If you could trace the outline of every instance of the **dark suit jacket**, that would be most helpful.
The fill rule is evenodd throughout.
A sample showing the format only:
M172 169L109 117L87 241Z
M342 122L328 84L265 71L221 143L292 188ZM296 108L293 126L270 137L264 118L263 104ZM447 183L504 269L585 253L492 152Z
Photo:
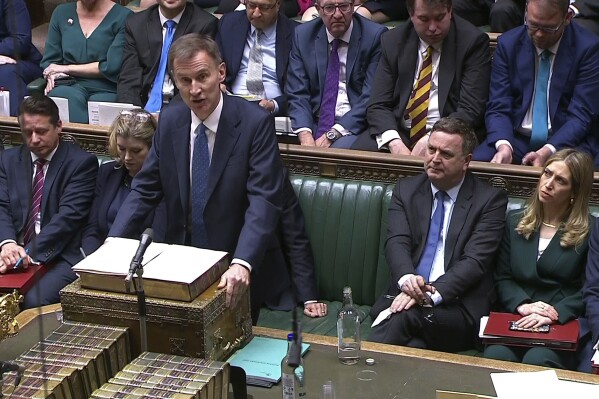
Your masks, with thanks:
M321 18L299 25L295 30L289 61L289 66L286 90L288 96L291 125L294 130L303 127L309 127L315 134L318 123L321 100L323 94L329 53L326 29ZM380 36L386 31L385 27L354 14L353 21L353 29L349 45L346 70L347 94L352 109L336 122L354 134L359 134L365 127L365 115L367 102L370 97L372 83L381 52L380 47Z
M245 11L236 11L222 16L219 22L219 27L216 39L220 49L222 57L226 65L226 71L225 86L230 90L239 72L241 65L247 36L249 35L251 25L248 19ZM287 97L284 92L287 78L287 71L293 31L300 24L279 13L277 21L276 34L275 54L276 60L276 73L279 86L283 94L275 99L279 107L279 111L277 115L287 115Z
M41 207L41 230L35 241L36 253L31 253L32 258L45 264L62 260L73 266L82 259L80 251L80 233L87 219L93 196L94 186L98 168L97 158L81 149L74 144L61 141L48 167L45 178ZM0 152L0 242L8 239L16 241L26 225L30 208L33 171L30 151L22 145Z
M83 230L81 245L82 248L87 255L91 254L101 246L107 237L109 231L109 227L113 221L108 219L108 212L119 190L124 184L124 180L128 172L125 167L116 167L116 162L109 162L100 166L96 183L94 197L87 224ZM142 228L152 227L154 232L153 237L153 241L161 243L164 239L164 233L162 230L166 222L166 216L162 206L158 206L156 213L152 211L143 222Z
M462 306L470 317L473 325L478 324L481 316L488 315L494 297L493 280L493 269L496 252L499 246L504 227L507 201L506 193L499 189L491 187L467 172L453 209L445 245L445 273L434 282L434 286L442 296L444 305ZM430 223L433 198L430 181L425 173L420 175L399 180L394 190L388 214L388 234L385 246L385 254L391 273L391 286L389 292L395 294L399 292L397 282L403 275L415 273L416 266L424 250ZM372 310L370 315L377 315L380 311L389 306L389 301L379 300Z
M596 146L596 140L591 133L595 119L599 112L599 103L595 100L599 89L599 38L575 24L569 24L565 29L554 61L549 93L549 114L553 128L547 142L559 150L563 148L573 148L587 142L591 148ZM522 26L500 35L493 60L488 107L485 115L488 140L491 145L501 139L507 140L514 145L513 138L516 131L520 126L533 99L535 76L535 48L528 35L526 27ZM594 147L593 154L598 151Z
M22 0L0 0L0 55L4 55L17 60L26 60L38 65L43 57L32 43L31 30L31 24L27 10L26 3Z
M559 322L564 323L575 318L582 316L584 308L582 300L582 291L588 248L588 242L577 248L564 248L560 247L561 231L557 232L540 258L537 260L539 237L538 232L532 234L530 238L526 239L515 231L524 210L516 210L510 212L507 218L506 226L498 258L495 279L498 298L502 308L506 311L515 313L518 306L524 303L542 301L554 306L559 315ZM596 219L592 217L591 227Z
M251 275L267 278L272 282L287 281L288 277L284 266L268 269L268 264L262 260L272 251L280 251L279 244L271 239L279 221L283 204L283 178L282 165L274 132L274 118L243 99L224 95L222 112L217 132L209 174L204 220L208 238L208 249L226 251L234 258L245 260L253 267ZM165 231L165 243L185 244L190 209L189 144L191 120L190 110L181 100L176 99L163 109L151 150L141 170L133 181L132 191L122 206L108 236L129 236L141 233L139 225L163 198L168 216ZM272 291L259 293L265 296L278 294L278 284L273 284Z
M485 108L488 97L488 88L490 72L490 56L488 48L489 40L487 35L462 18L454 15L449 32L442 45L438 76L438 95L439 109L441 117L453 116L468 122L476 129L483 125ZM401 126L412 90L418 62L418 51L420 40L410 21L403 25L384 34L381 39L382 53L373 84L367 115L370 135L374 136L389 130L397 130L405 144L409 145L409 132Z
M593 0L577 0L572 4L579 10L579 16L592 19L599 19L599 3Z
M586 266L586 279L582 292L585 309L585 317L581 322L581 337L590 332L592 333L592 338L589 344L589 353L591 347L599 340L599 223L595 223L589 240L588 259ZM590 358L591 352L587 359L583 359L586 361L586 369L590 368Z
M141 106L145 106L159 66L162 49L162 28L159 15L158 5L154 5L145 10L130 16L127 20L125 30L125 44L123 54L123 61L117 88L118 101ZM176 28L173 41L186 34L195 32L208 35L214 39L218 26L218 20L213 16L193 3L188 3Z

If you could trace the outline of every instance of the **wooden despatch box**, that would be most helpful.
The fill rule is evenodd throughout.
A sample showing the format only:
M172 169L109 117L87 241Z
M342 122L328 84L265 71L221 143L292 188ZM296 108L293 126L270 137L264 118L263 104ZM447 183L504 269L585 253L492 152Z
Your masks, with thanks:
M217 289L218 282L216 282L192 302L186 302L152 298L147 298L146 303L147 339L149 351L191 357L196 357L213 360L224 360L236 349L250 337L252 330L248 289L237 307L233 309L227 308L225 304L225 291ZM119 326L130 328L131 350L133 356L138 356L141 352L141 344L138 311L137 295L107 292L82 288L78 279L60 292L64 320Z

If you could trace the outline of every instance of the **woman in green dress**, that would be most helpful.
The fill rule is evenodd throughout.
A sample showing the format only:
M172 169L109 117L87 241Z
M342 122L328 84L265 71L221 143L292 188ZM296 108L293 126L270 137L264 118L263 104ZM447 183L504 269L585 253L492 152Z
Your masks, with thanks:
M43 75L47 80L45 93L51 96L69 99L69 118L71 122L88 123L87 101L116 102L116 87L121 66L124 41L124 31L125 21L132 11L109 0L81 0L59 5L52 14L44 54L41 65L44 70Z

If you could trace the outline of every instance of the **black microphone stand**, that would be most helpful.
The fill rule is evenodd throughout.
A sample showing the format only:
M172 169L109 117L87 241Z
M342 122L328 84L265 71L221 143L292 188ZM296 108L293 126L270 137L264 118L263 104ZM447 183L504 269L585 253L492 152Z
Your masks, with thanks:
M138 306L138 311L140 326L140 338L141 342L140 344L141 352L147 352L148 348L147 343L147 331L146 308L146 298L143 283L143 270L142 260L135 263L134 273L137 277L133 279L133 284L137 294ZM127 291L130 292L129 280L126 279Z

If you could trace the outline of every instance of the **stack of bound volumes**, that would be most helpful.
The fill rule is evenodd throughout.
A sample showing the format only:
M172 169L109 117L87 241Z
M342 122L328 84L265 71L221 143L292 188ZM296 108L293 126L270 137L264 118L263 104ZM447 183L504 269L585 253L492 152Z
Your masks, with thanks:
M14 362L26 368L19 385L12 390L17 375L13 372L6 375L3 391L6 397L19 398L79 399L89 397L91 393L105 383L127 364L131 358L127 328L77 323L64 323L46 338L17 358Z
M92 393L91 398L99 399L120 398L162 398L191 399L226 399L228 394L229 372L229 363L170 355L144 352L118 373L99 389Z

